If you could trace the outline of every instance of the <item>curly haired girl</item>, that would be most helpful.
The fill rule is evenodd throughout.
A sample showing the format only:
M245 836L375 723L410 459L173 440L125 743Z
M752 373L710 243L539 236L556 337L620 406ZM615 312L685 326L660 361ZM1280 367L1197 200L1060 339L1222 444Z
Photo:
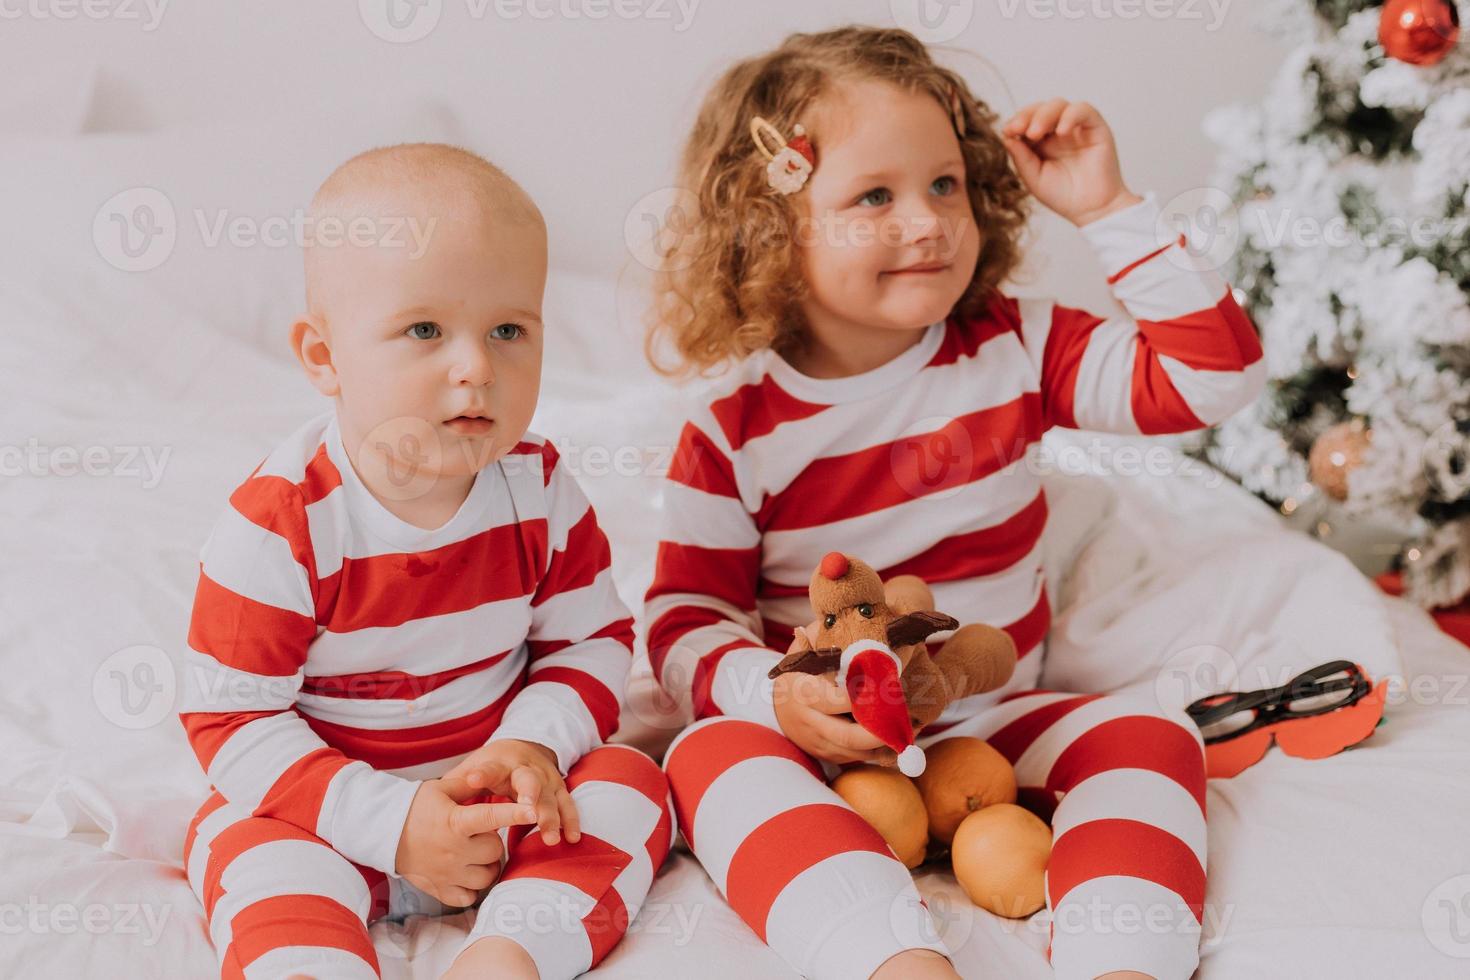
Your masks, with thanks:
M647 596L648 650L659 681L700 719L678 735L664 763L684 838L738 915L801 974L824 977L955 976L950 955L904 865L826 783L843 764L893 764L893 752L845 716L846 694L824 676L767 673L809 617L809 573L830 550L856 552L885 577L912 572L931 582L937 606L961 621L1002 625L1020 656L1007 686L953 703L918 738L980 736L1014 763L1022 803L1051 823L1055 841L1046 876L1051 962L1057 976L1187 978L1197 966L1206 863L1205 776L1200 736L1186 718L1137 697L1037 690L1051 612L1040 551L1048 504L1028 451L1050 426L1146 434L1193 430L1220 421L1257 397L1265 376L1260 343L1224 280L1189 254L1182 236L1162 233L1155 193L1139 196L1125 186L1110 128L1090 104L1055 99L1026 106L1004 123L905 31L853 28L797 36L726 71L706 97L682 157L681 181L695 202L661 277L649 353L668 371L714 373L686 425L667 482L655 579ZM1001 291L1022 256L1019 242L1031 197L1081 228L1126 313L1110 317Z

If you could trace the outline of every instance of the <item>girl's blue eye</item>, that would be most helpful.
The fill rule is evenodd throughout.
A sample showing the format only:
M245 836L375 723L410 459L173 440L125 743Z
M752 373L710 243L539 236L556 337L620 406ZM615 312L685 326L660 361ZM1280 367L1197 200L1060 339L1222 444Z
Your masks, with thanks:
M523 332L523 328L516 324L510 323L505 323L499 325L494 328L493 333L496 339L505 340L513 340L520 336Z
M433 339L439 335L439 329L437 325L431 322L424 321L416 323L410 326L405 332L415 339L426 340Z
M859 199L858 203L870 206L880 206L887 203L891 200L891 192L885 188L876 188L866 193ZM881 198L881 200L872 200L875 198Z
M935 180L931 186L941 195L947 195L956 189L958 182L953 176L944 176Z

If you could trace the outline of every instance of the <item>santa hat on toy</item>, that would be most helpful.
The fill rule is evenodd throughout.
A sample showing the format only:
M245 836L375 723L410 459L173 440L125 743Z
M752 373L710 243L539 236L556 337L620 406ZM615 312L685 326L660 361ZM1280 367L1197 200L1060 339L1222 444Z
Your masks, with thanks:
M898 753L898 769L907 776L916 777L924 771L926 760L922 749L915 744L914 735L901 681L901 663L896 653L885 644L864 638L843 649L836 681L847 690L855 721Z

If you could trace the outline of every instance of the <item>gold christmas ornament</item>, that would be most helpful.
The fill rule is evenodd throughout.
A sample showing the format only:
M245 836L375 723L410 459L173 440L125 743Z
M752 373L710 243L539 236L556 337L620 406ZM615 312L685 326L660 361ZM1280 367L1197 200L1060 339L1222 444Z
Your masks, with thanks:
M1308 455L1308 468L1312 483L1335 500L1344 501L1348 495L1348 474L1360 464L1371 442L1371 432L1360 418L1329 427L1314 442Z

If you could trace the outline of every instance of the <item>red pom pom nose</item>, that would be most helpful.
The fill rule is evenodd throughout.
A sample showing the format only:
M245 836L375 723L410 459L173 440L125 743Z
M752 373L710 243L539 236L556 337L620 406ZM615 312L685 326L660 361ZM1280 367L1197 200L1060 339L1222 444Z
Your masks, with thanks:
M849 569L849 562L846 556L838 552L831 552L824 556L820 565L820 570L823 577L833 581L839 580L846 575Z

